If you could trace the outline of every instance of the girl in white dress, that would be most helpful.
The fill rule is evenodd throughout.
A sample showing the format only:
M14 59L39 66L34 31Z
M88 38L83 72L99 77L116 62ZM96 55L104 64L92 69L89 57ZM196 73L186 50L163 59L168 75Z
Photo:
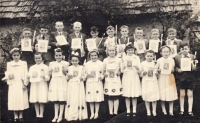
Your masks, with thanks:
M154 51L150 50L147 50L145 53L145 58L146 60L141 63L141 68L142 86L142 97L145 102L145 104L147 112L147 116L151 116L150 105L151 101L152 103L152 112L153 116L156 116L157 114L156 112L157 100L159 100L159 91L157 78L158 74L158 71L154 61L153 62L153 57L154 59L155 55Z
M69 67L68 72L68 81L67 98L67 104L65 108L65 117L67 121L69 121L84 120L88 118L87 109L87 107L85 99L85 92L83 80L84 77L83 66L81 66L77 63L79 63L79 56L78 52L75 53L73 52L72 51L71 60L72 65Z
M8 110L13 111L14 115L14 122L17 122L19 118L19 121L23 121L23 110L29 108L28 99L27 84L27 63L23 61L20 60L21 52L18 48L13 48L10 52L13 61L7 63L7 70L5 74L5 76L2 80L6 80L9 87L8 88Z
M137 97L141 96L141 87L139 75L140 71L140 58L134 54L136 49L133 44L129 44L129 45L125 47L125 50L126 56L123 57L123 69L122 88L123 88L122 95L123 96L125 97L125 100L127 112L127 116L130 116L130 103L132 99L133 111L133 116L137 115L136 114L137 98Z
M85 64L85 76L87 80L86 83L86 102L89 102L90 106L90 108L91 114L90 119L97 119L98 117L99 108L101 100L102 101L104 101L103 86L102 82L103 76L103 63L99 60L98 59L99 54L98 50L93 50L89 52L89 57L91 60ZM94 111L94 107L95 109L95 114Z
M56 61L52 62L50 62L49 68L49 72L52 77L50 82L48 96L48 100L52 102L54 102L54 108L55 112L54 117L52 121L53 122L58 122L62 121L63 117L63 113L65 104L66 104L67 92L67 79L66 77L67 71L69 64L68 62L62 60L63 56L63 53L61 49L60 48L56 48L54 52L55 52L55 57ZM58 116L58 112L59 110L59 114Z
M109 112L111 117L118 114L119 101L119 97L122 93L122 88L121 81L120 77L122 64L122 60L119 58L117 56L116 46L108 46L106 50L107 50L108 57L103 61L103 67L105 79L104 92L105 95L108 96L108 100ZM113 109L114 107L114 111L113 113Z
M35 52L34 57L36 64L30 67L28 76L27 77L30 82L31 82L30 93L30 100L29 98L30 103L34 103L34 105L37 119L38 118L43 118L44 106L44 104L48 102L48 86L47 81L49 81L49 77L48 66L44 64L43 63L43 58L41 53L36 53Z
M167 114L165 106L165 102L168 101L169 103L169 114L172 115L173 115L173 101L178 99L177 95L177 91L175 79L173 73L175 64L174 60L170 57L170 52L171 52L169 47L167 46L163 46L162 48L161 46L160 52L162 56L161 58L157 60L157 64L158 68L159 69L161 73L158 79L159 84L160 96L162 111L164 115L168 115Z

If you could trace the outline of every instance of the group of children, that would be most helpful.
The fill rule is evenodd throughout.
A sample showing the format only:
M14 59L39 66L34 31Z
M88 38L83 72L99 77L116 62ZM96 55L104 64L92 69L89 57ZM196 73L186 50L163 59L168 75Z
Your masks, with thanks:
M109 115L114 116L118 114L119 98L121 96L125 97L125 101L127 112L127 116L131 115L136 116L137 102L137 98L141 96L145 103L147 112L147 116L151 116L150 103L152 103L152 115L157 116L156 111L157 101L161 100L162 111L164 115L168 115L165 106L165 102L169 102L169 115L173 116L173 102L178 99L176 83L180 83L180 115L184 114L184 97L187 89L188 101L188 112L190 116L193 116L192 108L193 104L193 85L195 81L195 77L192 73L196 68L196 63L195 56L190 53L190 45L176 38L176 30L171 27L168 31L168 36L166 41L160 40L160 34L158 29L151 29L151 38L148 40L143 38L143 29L139 27L135 28L134 37L129 36L129 30L128 26L124 25L120 28L121 37L117 38L115 35L115 28L109 25L106 30L108 37L102 38L98 37L99 32L97 27L91 27L91 39L95 39L96 45L96 49L89 49L88 44L89 40L86 39L86 35L80 32L82 28L81 22L74 22L73 27L74 31L71 35L63 31L64 26L62 22L56 22L55 27L57 30L49 35L47 26L42 25L40 28L40 33L32 43L32 51L23 51L20 49L21 45L19 42L19 48L13 48L10 52L13 61L7 63L7 70L3 79L9 84L8 97L8 110L14 111L14 121L18 120L23 121L23 110L29 108L27 87L30 81L30 94L29 99L30 103L34 103L36 115L37 118L42 118L44 110L45 103L50 102L54 102L54 117L51 122L59 122L63 120L63 116L68 121L83 120L88 118L87 107L86 101L89 103L91 115L88 119L97 119L99 111L100 104L104 99L104 94L108 99ZM43 40L48 41L48 48L47 52L42 53L38 51L38 40ZM25 28L22 33L22 38L31 39L32 34L30 28ZM81 47L77 48L72 47L73 39L80 41ZM191 70L182 70L183 66L183 59L187 61ZM66 43L62 46L58 40L58 36L64 36ZM133 107L132 114L130 110L131 101ZM149 42L154 42L153 45L158 47L152 47ZM174 73L176 73L176 82L175 80ZM176 47L172 50L172 45Z

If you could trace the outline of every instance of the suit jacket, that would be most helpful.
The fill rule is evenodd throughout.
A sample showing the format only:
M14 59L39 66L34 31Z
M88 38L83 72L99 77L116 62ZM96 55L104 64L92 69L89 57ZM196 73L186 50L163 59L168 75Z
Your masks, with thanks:
M180 46L182 42L182 40L178 39L175 38L174 41L175 42L171 45L176 45L177 47L177 53L180 52ZM165 44L168 45L168 40L167 41L166 39Z
M85 52L85 54L84 58L85 58L87 54L85 42L86 38L86 35L80 32L78 36L74 35L76 34L74 33L69 34L69 48L70 46L69 50L70 54L72 52L71 45L72 39L75 38L81 38L82 37L83 45L83 49ZM81 51L82 50L78 49L74 52L78 52L81 57Z
M129 36L128 35L125 39L121 37L119 39L118 37L117 44L127 44L129 42L129 43L133 43L134 42L134 38ZM129 41L128 40L129 38Z
M51 35L50 46L51 44L53 51L56 47L57 49L56 42L57 44L56 37L57 36L59 35L57 31L56 32L52 32ZM65 58L65 60L68 60L69 52L69 45L61 45L63 46L59 46L62 50L64 54ZM69 38L68 33L63 31L62 34L63 36L64 34L64 36L69 43Z
M50 35L47 34L44 39L44 40L48 40L48 46L51 46L51 49L48 49L47 53L43 53L45 61L46 60L51 61L55 58L53 58L53 54L54 50L53 52L53 47L50 41L51 41L51 39ZM36 37L34 44L34 48L35 46L38 42L39 39L42 39L43 41L43 38L41 34L37 36Z
M145 61L145 53L140 53L142 54L137 54L139 57L140 58L140 62ZM149 42L148 39L141 39L144 40L146 48L147 50L149 46ZM136 43L136 39L134 39L133 43L133 45L135 41Z
M181 82L186 81L195 81L196 80L195 76L195 72L193 71L185 71L180 73L176 72L178 80L179 81ZM174 57L175 63L175 69L177 72L179 68L180 69L181 66L181 62L182 54L178 54L178 55ZM190 54L189 55L192 61L193 59L194 61L195 56L194 58L194 55Z

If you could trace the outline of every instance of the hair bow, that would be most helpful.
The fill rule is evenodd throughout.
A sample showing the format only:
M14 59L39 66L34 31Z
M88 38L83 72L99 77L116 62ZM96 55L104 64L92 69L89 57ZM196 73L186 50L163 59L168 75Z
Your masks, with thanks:
M61 48L57 48L53 50L55 51L53 52L61 52Z
M72 51L72 53L71 54L75 56L79 56L79 53L77 52Z

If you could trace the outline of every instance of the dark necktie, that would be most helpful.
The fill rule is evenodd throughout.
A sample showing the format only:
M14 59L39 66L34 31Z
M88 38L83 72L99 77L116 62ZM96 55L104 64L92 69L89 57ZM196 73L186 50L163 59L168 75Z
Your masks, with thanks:
M44 34L42 37L43 41L45 38Z

